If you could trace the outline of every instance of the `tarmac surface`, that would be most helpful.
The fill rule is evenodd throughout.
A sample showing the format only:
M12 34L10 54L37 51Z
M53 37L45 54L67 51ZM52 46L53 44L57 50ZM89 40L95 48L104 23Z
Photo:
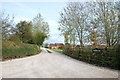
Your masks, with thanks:
M63 54L58 53L53 51L50 51L53 53L48 53L45 48L41 48L43 49L41 53L37 55L29 57L18 59L11 60L7 61L0 62L0 72L3 72L0 75L1 76L4 78L118 78L118 71L116 70L109 69L101 67L94 66L90 64L85 63L71 58Z

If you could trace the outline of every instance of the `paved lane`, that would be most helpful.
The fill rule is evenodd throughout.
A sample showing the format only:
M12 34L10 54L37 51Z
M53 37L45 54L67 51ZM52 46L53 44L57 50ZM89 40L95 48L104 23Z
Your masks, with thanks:
M114 70L111 70L98 67L90 65L80 61L73 59L69 57L55 52L49 53L48 54L45 48L43 48L43 50L40 54L30 57L18 59L6 61L4 62L0 62L1 65L2 63L2 77L7 78L117 78L118 76L118 72Z

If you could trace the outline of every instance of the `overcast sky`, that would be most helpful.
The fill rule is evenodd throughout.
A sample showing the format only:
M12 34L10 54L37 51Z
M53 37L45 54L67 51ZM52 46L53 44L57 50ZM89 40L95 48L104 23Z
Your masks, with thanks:
M49 39L44 42L47 43L63 43L64 41L64 40L63 36L60 36L60 32L58 30L58 21L60 17L59 14L66 5L66 3L64 2L4 2L0 3L0 8L5 9L5 12L10 15L12 16L13 14L15 18L14 20L16 24L18 22L21 20L25 20L29 21L33 19L38 13L41 13L42 17L43 15L44 20L48 22L50 29L50 35Z

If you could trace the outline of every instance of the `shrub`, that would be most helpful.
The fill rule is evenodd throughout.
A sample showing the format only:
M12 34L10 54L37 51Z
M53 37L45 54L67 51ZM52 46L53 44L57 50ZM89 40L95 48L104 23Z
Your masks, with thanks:
M46 34L42 32L38 31L36 31L34 35L34 43L38 45L39 46L41 46L43 43L45 39L46 38L47 38Z

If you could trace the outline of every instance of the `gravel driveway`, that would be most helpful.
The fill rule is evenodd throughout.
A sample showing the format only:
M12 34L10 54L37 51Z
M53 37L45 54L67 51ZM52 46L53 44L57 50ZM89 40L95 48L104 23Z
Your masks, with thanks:
M65 55L57 53L52 51L52 53L47 53L46 49L44 47L43 50L40 54L33 56L25 58L17 59L1 62L0 61L0 66L2 63L2 69L0 67L0 73L2 71L2 77L7 78L117 78L118 76L118 71L114 70L106 69L90 65L85 63L71 58Z

